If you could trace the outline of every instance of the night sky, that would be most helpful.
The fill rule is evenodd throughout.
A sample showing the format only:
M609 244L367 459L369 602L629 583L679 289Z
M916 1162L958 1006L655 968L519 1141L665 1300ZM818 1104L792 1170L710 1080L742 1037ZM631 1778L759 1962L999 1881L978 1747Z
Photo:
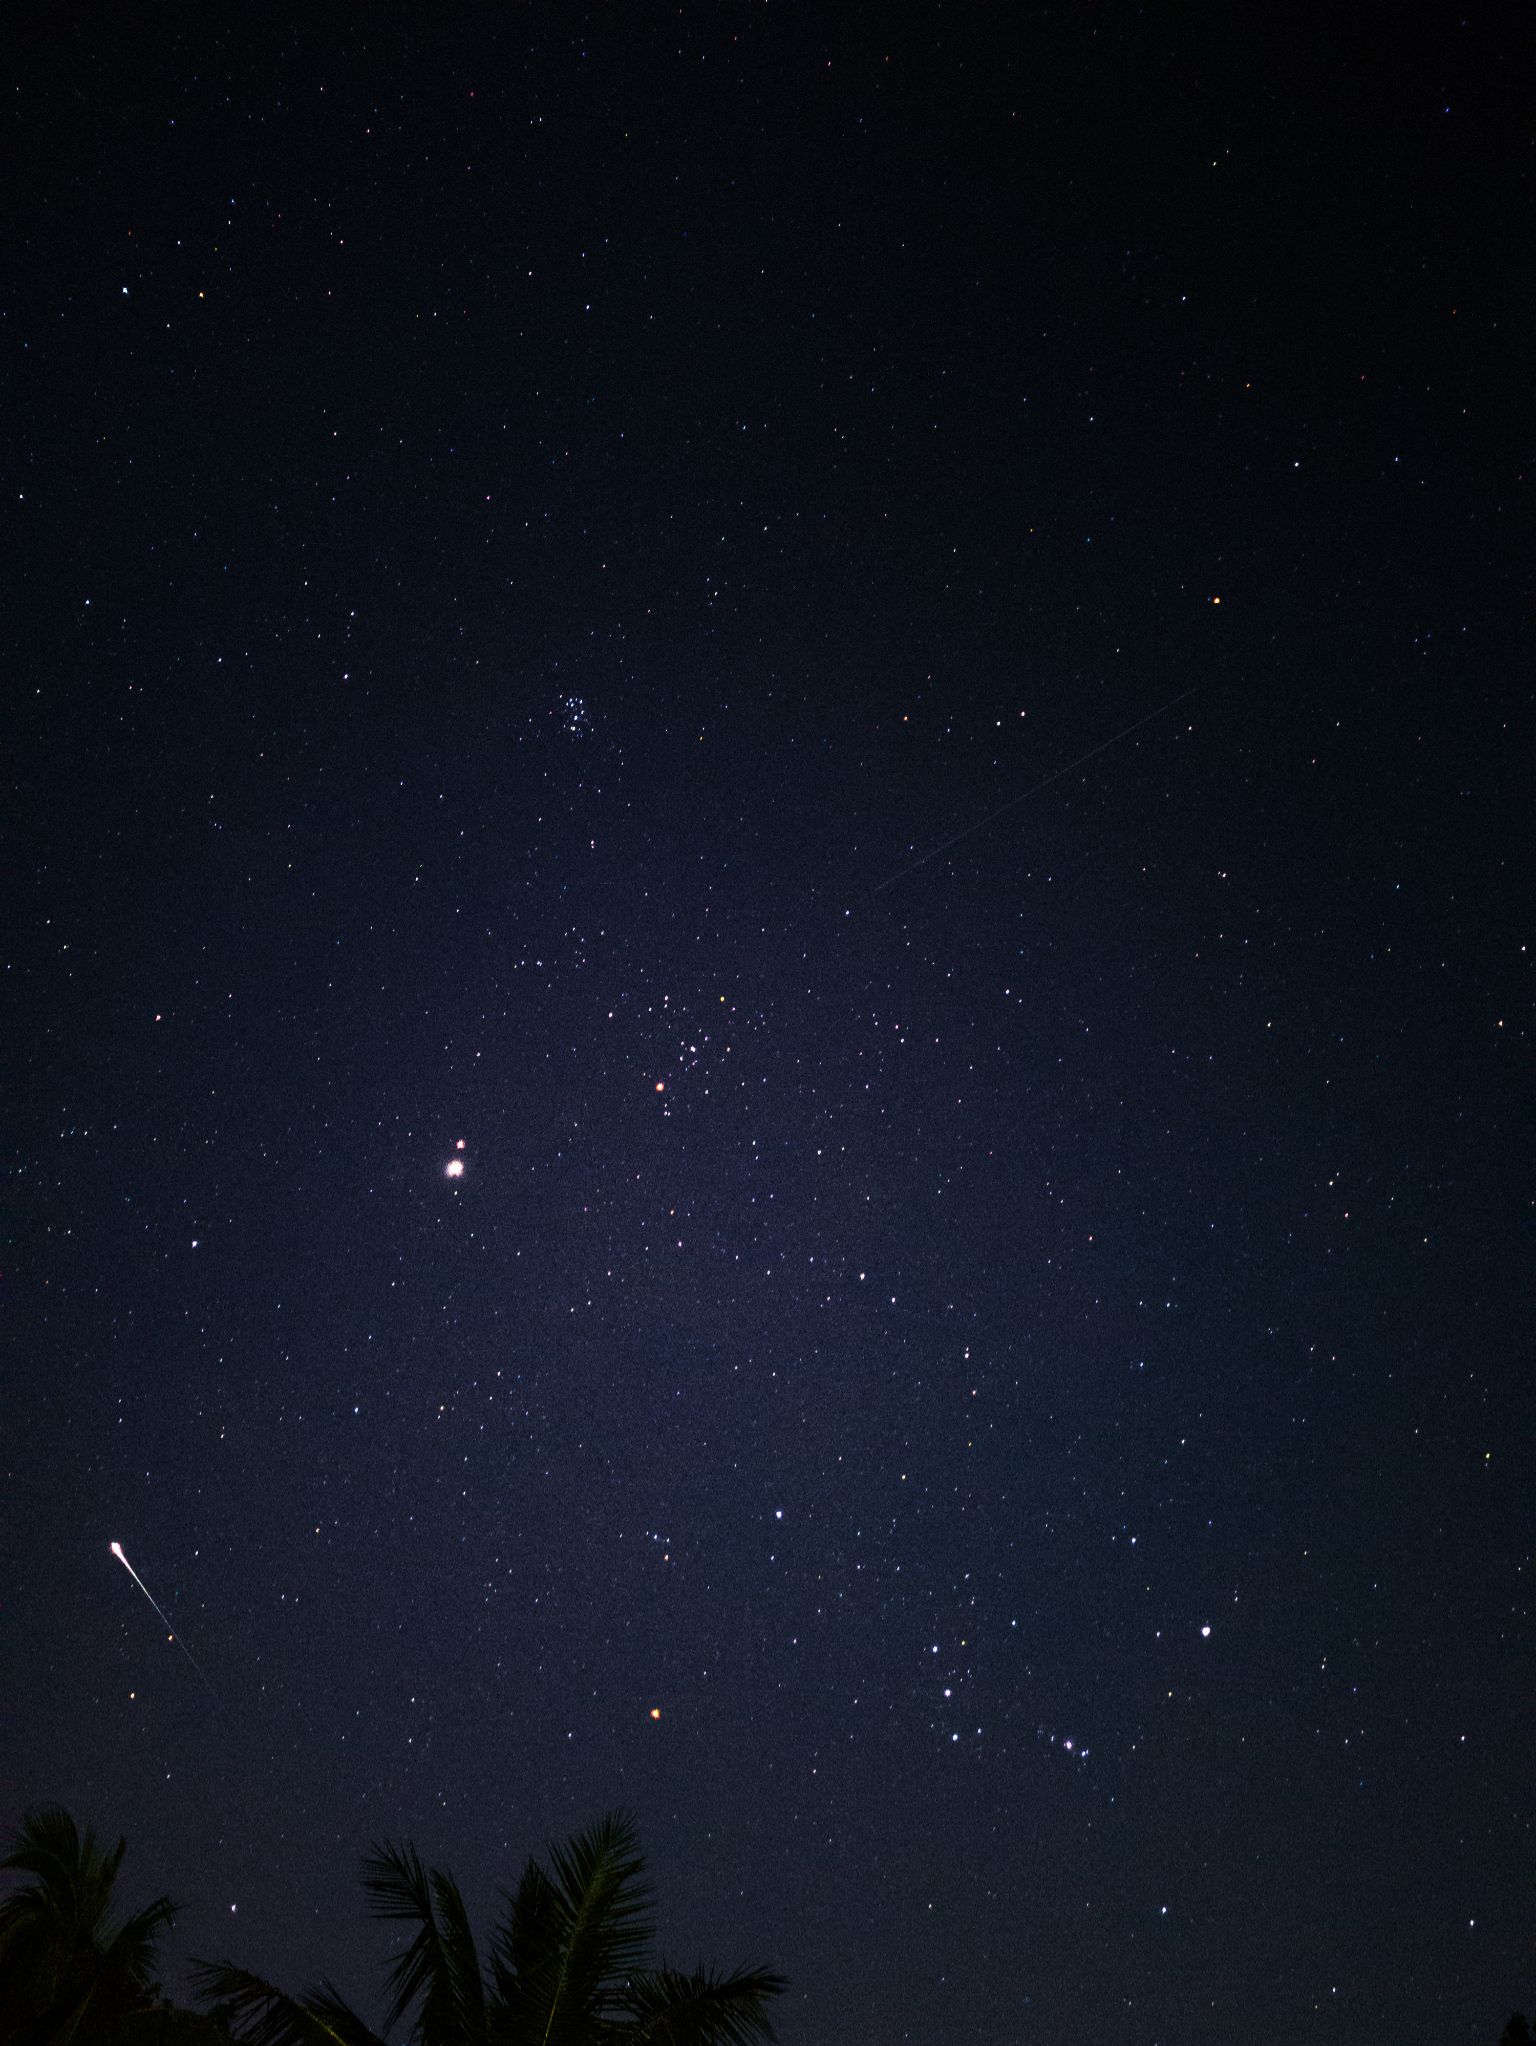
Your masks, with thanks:
M861 11L729 1L588 9L504 8L55 12L24 47L7 87L3 604L10 828L4 958L14 1076L0 1510L4 1824L47 1797L130 1842L123 1901L184 1900L169 1959L225 1955L297 1988L322 1971L373 2012L388 1933L366 1920L355 1868L371 1840L411 1836L487 1913L528 1853L621 1805L641 1823L667 1957L781 1967L784 2043L1480 2046L1531 1995L1533 1402L1528 1152L1532 443L1530 21L1515 9L1303 32L1287 10L1078 6ZM197 1668L112 1555L118 1540Z

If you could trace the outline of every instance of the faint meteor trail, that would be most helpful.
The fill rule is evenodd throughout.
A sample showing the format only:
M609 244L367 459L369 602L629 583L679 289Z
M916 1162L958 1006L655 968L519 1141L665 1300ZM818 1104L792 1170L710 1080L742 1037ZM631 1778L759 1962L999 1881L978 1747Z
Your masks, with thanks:
M122 1564L166 1627L169 1636L180 1648L204 1685L217 1703L217 1695L211 1683L189 1649L127 1558L120 1543L114 1540L110 1545L110 1551Z
M1191 688L1165 703L1041 779L887 877L870 891L871 897L878 895L987 826L1047 787L1127 738L1197 692L1197 688Z

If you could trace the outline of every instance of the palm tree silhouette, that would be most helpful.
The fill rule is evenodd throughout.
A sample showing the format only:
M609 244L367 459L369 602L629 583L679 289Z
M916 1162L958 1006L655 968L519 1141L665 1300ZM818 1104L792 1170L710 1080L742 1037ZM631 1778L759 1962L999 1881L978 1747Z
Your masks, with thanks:
M613 1813L549 1853L548 1869L530 1858L482 1963L460 1891L448 1873L424 1867L413 1847L380 1846L365 1859L363 1879L375 1918L415 1928L410 1944L390 1966L385 2034L409 2019L408 2038L418 2046L753 2046L773 2039L767 2006L785 1988L783 1977L764 1969L684 1972L646 1965L653 1940L649 1891L633 1822ZM202 1998L243 2046L384 2046L384 2041L326 1981L297 1999L230 1963L195 1963Z
M113 1889L127 1847L124 1840L105 1850L89 1828L82 1838L72 1816L59 1805L43 1805L27 1812L0 1866L33 1878L0 1901L0 2037L16 2046L88 2046L152 2004L157 1945L177 1909L164 1895L120 1924L113 1920Z

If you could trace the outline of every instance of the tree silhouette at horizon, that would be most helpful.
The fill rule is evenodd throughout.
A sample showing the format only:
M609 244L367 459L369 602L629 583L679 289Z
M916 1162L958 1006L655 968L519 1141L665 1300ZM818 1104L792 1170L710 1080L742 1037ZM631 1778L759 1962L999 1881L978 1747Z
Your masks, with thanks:
M379 1845L363 1861L363 1882L374 1918L414 1929L410 1944L388 1966L389 2007L379 2034L325 1980L297 1998L230 1962L194 1962L201 1998L240 2046L386 2046L386 2035L404 2023L413 2046L757 2046L774 2038L767 2010L786 1985L783 1976L760 1967L686 1973L648 1962L654 1938L650 1895L633 1820L616 1812L549 1852L548 1868L530 1857L482 1960L459 1887L447 1872L425 1867L413 1846Z
M114 1918L114 1887L127 1849L124 1839L105 1849L89 1827L82 1836L73 1816L59 1804L45 1804L26 1810L0 1865L0 1869L32 1878L0 1901L0 2036L11 2046L94 2046L95 2041L124 2036L129 2019L153 2011L157 1990L155 1971L159 1942L178 1909L164 1894L122 1922Z

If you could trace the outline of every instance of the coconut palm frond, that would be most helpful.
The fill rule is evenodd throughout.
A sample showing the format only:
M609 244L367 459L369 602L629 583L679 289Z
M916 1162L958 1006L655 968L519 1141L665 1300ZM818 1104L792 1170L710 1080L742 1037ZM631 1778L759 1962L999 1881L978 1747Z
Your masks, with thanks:
M568 1916L561 1898L544 1869L530 1857L515 1893L502 1892L506 1910L491 1939L490 1968L497 2006L498 2032L510 2038L543 2036L534 2013L552 2009L558 1986Z
M561 2024L551 2027L551 2039L576 2020L594 2015L648 1959L654 1936L650 1915L651 1897L634 1823L625 1813L611 1813L561 1847L550 1847L550 1867L567 1920L562 1978L557 2005Z
M152 1980L160 1938L173 1924L179 1906L168 1897L162 1895L123 1923L103 1944L102 1957L107 1969L116 1980L139 1987L146 1987Z
M0 1870L17 1870L43 1879L49 1868L64 1869L76 1867L81 1858L81 1839L73 1816L58 1804L44 1804L27 1810L0 1863Z
M249 1971L230 1964L199 1962L191 1964L200 1999L240 2046L385 2046L383 2042L326 1982L304 1999L293 1998Z
M419 2003L416 2031L422 2039L435 2042L472 2038L484 2033L484 1992L478 1956L462 1896L449 1875L427 1869L412 1845L399 1848L387 1843L376 1848L364 1863L364 1884L373 1917L416 1926L415 1938L389 1969L388 1984L391 2001L385 2020L385 2030L392 2030Z
M464 1900L455 1882L446 1872L433 1870L431 1880L441 1950L455 2021L462 2025L467 2037L478 2040L484 2036L486 2021L486 1999L480 1959Z
M113 1890L127 1848L124 1840L104 1849L91 1829L82 1834L68 1811L52 1803L28 1810L0 1860L0 1869L32 1878L0 1901L0 2036L64 2046L86 2033L105 2035L127 2015L144 2007L152 1993L157 1945L175 1915L175 1904L163 1896L114 1929Z
M462 1894L448 1873L427 1867L412 1844L377 1846L364 1862L364 1883L373 1917L410 1929L408 1943L389 1965L387 2033L405 2025L415 2046L770 2046L770 2004L785 1988L784 1978L766 1969L744 1968L726 1973L651 1968L651 1895L633 1821L615 1812L549 1852L547 1867L530 1859L492 1937L487 1967L482 1968ZM382 2042L328 1984L295 1999L239 1967L198 1963L200 1997L238 2046L382 2046Z
M0 1864L0 1869L33 1876L33 1885L7 1898L0 1920L17 1908L49 1918L61 1938L69 1942L93 1938L110 1908L112 1889L126 1851L126 1842L120 1838L114 1849L103 1852L90 1828L82 1837L72 1816L64 1807L50 1803L27 1811Z
M388 1983L392 2003L384 2021L385 2032L392 2030L404 2015L427 1991L433 1979L436 1943L430 1878L413 1845L398 1848L386 1843L376 1847L364 1862L363 1884L370 1901L370 1915L388 1922L403 1922L418 1927L415 1939L389 1970Z
M631 2023L636 2046L760 2046L775 2039L767 2007L787 1987L785 1978L769 1970L743 1968L721 1976L702 1970L686 1975L666 1967L631 1979L620 2002Z

